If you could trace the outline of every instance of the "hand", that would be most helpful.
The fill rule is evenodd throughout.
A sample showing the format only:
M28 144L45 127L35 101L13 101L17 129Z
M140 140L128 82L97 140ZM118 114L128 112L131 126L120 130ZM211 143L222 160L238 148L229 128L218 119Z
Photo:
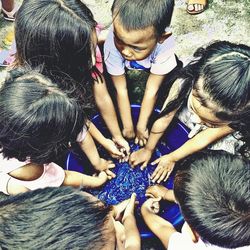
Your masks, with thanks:
M106 182L108 181L108 175L103 171L102 171L97 175L99 176L96 176L98 184L97 183L96 187L101 186Z
M141 210L145 210L151 213L158 214L160 210L160 206L159 201L161 200L160 196L159 198L150 198L146 200L143 204L141 208Z
M153 152L144 147L145 148L142 148L137 151L132 153L129 159L129 163L133 168L138 165L141 164L141 170L145 169L146 168L149 161L151 157Z
M134 192L131 196L130 200L129 200L125 209L124 214L122 218L122 222L123 224L126 219L127 218L131 216L135 217L134 216L134 211L136 203L136 195Z
M97 165L94 166L95 169L99 171L102 171L107 170L111 168L114 168L115 166L115 164L111 161L109 159L109 161L102 158L101 157Z
M106 139L105 144L104 146L107 151L108 151L111 156L112 157L118 159L124 158L125 156L124 152L123 152L117 148L116 144L115 143L115 142L110 139Z
M149 186L147 190L146 191L146 196L148 197L155 198L159 198L160 196L161 200L165 195L168 190L167 188L161 185L157 184L153 186Z
M114 137L113 140L120 151L124 154L125 154L125 157L122 158L122 162L124 161L128 161L128 160L130 153L130 147L128 142L121 136L117 137Z
M175 165L175 161L168 155L165 155L157 159L153 162L150 164L154 165L158 164L158 165L154 171L151 177L152 181L152 182L156 182L159 183L162 181L166 181L170 175Z
M158 184L154 185L147 188L145 196L147 197L154 198L161 198L161 199L173 202L175 202L175 198L174 195L173 190L170 190L163 186Z
M149 132L147 128L142 128L137 126L136 136L135 141L135 143L140 145L141 146L147 145L146 144L149 136Z
M131 128L124 128L122 132L123 136L128 139L133 139L135 137L135 133L133 127Z

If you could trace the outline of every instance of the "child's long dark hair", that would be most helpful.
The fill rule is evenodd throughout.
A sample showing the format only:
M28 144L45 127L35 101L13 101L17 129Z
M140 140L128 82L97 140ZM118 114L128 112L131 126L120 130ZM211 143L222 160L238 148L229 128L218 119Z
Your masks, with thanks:
M16 64L20 66L27 64L33 68L43 64L43 73L56 81L57 77L62 78L68 75L75 80L75 83L71 82L71 86L59 86L67 90L72 88L72 84L75 84L74 92L79 96L88 90L91 95L93 80L91 74L93 68L92 59L92 55L95 51L93 43L93 33L95 30L96 23L90 10L79 0L24 0L21 6L16 17L15 28L15 35L17 46L17 53Z
M237 45L226 41L217 41L205 48L198 49L194 54L195 59L178 73L178 77L183 80L182 88L177 98L168 104L161 113L160 116L167 114L175 109L181 109L186 103L189 95L192 89L196 89L198 91L197 83L199 78L203 80L203 89L210 99L209 100L214 102L218 105L218 109L215 114L218 118L230 122L230 127L242 133L247 143L249 144L250 136L249 130L250 122L250 47L242 44Z
M77 136L82 129L85 123L85 117L84 106L79 104L79 101L75 98L70 98L65 91L61 90L46 77L42 75L37 71L16 69L10 72L8 77L0 90L0 143L1 151L6 158L15 158L21 161L29 160L34 163L48 163L56 160L57 157L61 157L63 152L67 150L68 143L76 141Z

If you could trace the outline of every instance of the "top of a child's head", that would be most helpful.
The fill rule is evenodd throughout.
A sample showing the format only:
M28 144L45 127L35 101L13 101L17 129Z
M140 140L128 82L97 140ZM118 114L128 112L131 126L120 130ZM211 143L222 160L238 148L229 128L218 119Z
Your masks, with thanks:
M62 249L89 249L91 245L95 249L104 249L108 243L115 242L115 236L110 214L110 208L103 205L101 202L91 195L69 187L62 187L58 188L50 188L40 189L28 192L15 196L10 197L4 201L0 202L0 244L3 249L49 249L53 250Z
M5 157L11 158L14 157L21 161L25 161L28 157L32 163L48 163L54 160L63 151L67 149L68 143L70 141L74 142L83 127L85 120L85 115L83 106L78 103L77 99L73 98L65 91L60 90L57 85L53 83L46 77L40 74L38 70L22 69L17 69L10 71L3 85L0 90L0 140L1 150Z
M151 26L154 28L156 37L160 37L163 34L166 28L170 26L170 24L173 12L174 4L174 0L146 0L148 1L142 0L115 0L112 6L112 10L113 18L119 18L120 23L125 29L129 31L134 30L142 30Z
M95 32L95 27L96 23L91 12L85 4L79 0L25 0L22 4L17 14L15 24L15 36L17 47L17 54L16 65L22 65L26 62L33 67L43 64L45 73L52 72L55 74L66 74L73 78L77 81L86 83L91 80L91 70L93 66L92 61L92 53L94 53L96 44L93 41L93 32Z
M250 162L242 157L230 154L223 151L204 151L191 156L179 163L177 167L178 171L175 177L174 186L174 191L175 195L185 219L191 228L196 231L203 241L217 246L228 248L235 248L249 245L250 239L249 229L250 225L249 215L250 211L250 194L249 190L250 170Z

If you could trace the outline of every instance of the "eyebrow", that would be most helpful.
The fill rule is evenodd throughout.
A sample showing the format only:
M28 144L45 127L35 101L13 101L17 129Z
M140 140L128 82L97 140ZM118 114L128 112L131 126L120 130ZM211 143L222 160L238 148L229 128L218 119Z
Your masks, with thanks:
M130 47L137 49L139 49L143 50L147 48L147 47L143 46L139 46L135 44L137 43L133 44L128 44L124 43L124 41L118 37L115 33L114 31L113 33L114 37L119 41Z

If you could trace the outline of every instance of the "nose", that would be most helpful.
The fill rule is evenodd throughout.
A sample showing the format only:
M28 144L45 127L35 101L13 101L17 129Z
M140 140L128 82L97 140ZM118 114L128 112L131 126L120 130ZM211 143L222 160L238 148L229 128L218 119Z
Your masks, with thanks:
M124 47L121 52L123 56L128 58L132 56L131 50L129 48L125 47Z

